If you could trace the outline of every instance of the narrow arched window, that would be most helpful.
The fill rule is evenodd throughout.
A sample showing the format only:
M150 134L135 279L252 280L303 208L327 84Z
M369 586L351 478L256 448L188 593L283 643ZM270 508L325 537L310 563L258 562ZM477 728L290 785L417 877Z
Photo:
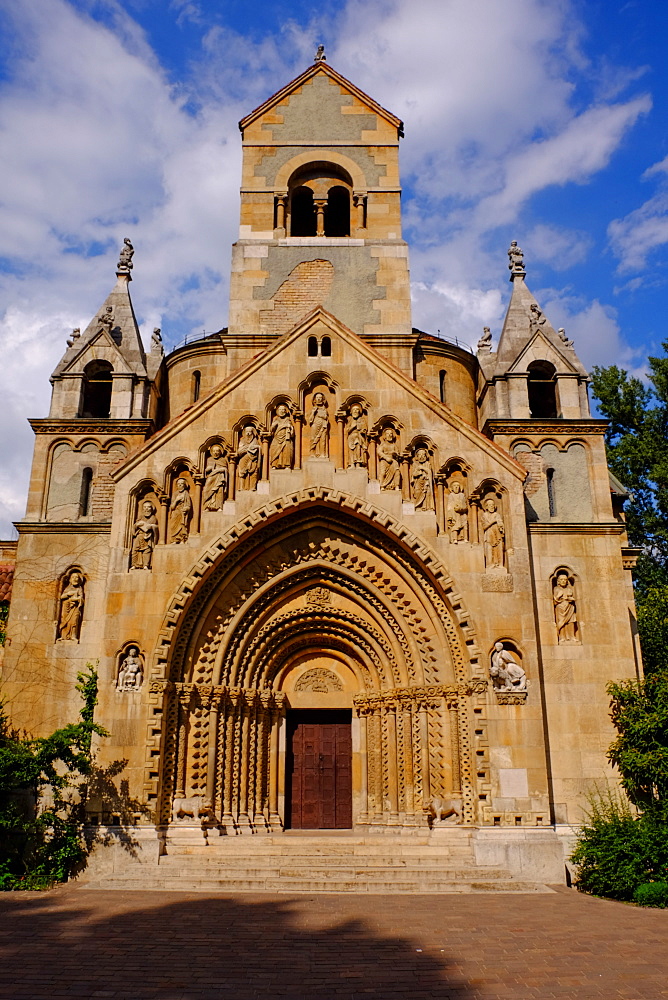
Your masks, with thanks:
M87 517L90 513L91 489L93 474L93 470L89 467L85 467L82 472L79 509L79 517Z
M554 478L555 470L549 467L546 471L546 476L548 500L549 512L550 517L556 517L557 512L556 496Z
M527 382L529 406L531 418L557 418L556 383L555 378L556 370L551 363L544 361L535 361L529 365Z
M325 211L325 237L348 237L350 233L350 194L345 187L338 185L331 188L328 193L328 199Z
M85 367L83 375L81 408L80 417L85 418L106 418L110 416L112 390L112 364L103 360L93 360Z
M321 345L321 356L326 357L331 357L331 339L328 335L322 338Z
M441 370L439 374L439 385L440 401L445 404L446 401L446 380L447 374L446 370Z
M316 215L312 190L305 186L299 186L292 192L290 210L290 236L295 237L312 237L316 235Z
M316 336L310 336L308 339L307 349L308 357L318 357L318 342Z
M194 370L192 376L192 401L193 403L197 402L200 396L201 376L201 372L198 370Z

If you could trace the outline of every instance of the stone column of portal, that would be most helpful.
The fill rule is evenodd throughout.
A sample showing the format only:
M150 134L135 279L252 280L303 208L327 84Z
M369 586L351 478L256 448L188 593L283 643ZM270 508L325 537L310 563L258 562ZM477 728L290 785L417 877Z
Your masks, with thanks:
M229 455L228 466L228 492L227 499L234 502L236 495L236 478L237 456L235 452Z
M452 769L452 792L455 797L461 795L461 767L459 737L459 715L457 701L453 700L447 703L449 718L451 751Z
M325 235L324 215L327 204L327 200L315 199L314 203L316 211L316 237L324 237Z
M267 481L269 481L270 470L269 465L269 452L271 436L268 431L263 431L261 434L262 458L260 474L260 479Z
M420 751L420 759L422 775L423 793L423 804L428 804L431 800L431 791L429 757L428 705L420 705L419 709Z
M411 703L407 700L403 700L398 708L401 713L401 739L403 751L402 757L403 761L404 778L405 812L406 822L411 825L415 824L414 782L413 771L412 724Z
M271 716L270 750L269 763L269 819L271 830L282 830L282 824L278 809L279 765L279 737L281 721L283 715L284 697L274 694L274 706Z
M339 454L335 460L335 470L345 470L347 466L347 459L345 435L345 431L346 415L345 411L337 411L335 417L339 431L338 436Z
M179 722L177 748L176 777L176 784L175 797L185 798L186 789L187 737L187 731L191 693L190 688L179 693Z
M368 809L368 778L367 715L362 711L358 711L359 733L360 784L360 809L357 818L357 823L362 824L368 824L369 820Z
M389 825L394 826L400 825L398 793L398 756L396 711L394 706L383 706L386 717L387 756L389 800L390 808Z
M225 753L223 795L223 824L227 829L234 830L235 826L233 811L234 804L233 797L234 769L235 741L235 735L238 705L241 692L237 689L231 689L228 693L228 698L226 706Z
M251 830L251 824L248 812L248 778L250 747L250 735L251 707L246 700L251 691L244 691L240 705L241 719L241 754L239 780L239 803L238 824L240 828Z
M438 531L442 534L446 532L445 515L445 478L438 474L435 479L436 516Z
M214 806L217 753L218 741L218 734L219 696L212 690L208 698L209 715L208 734L207 768L206 785L206 800L211 803L212 810Z
M258 708L257 737L256 788L255 793L254 824L257 833L269 832L268 813L268 801L267 788L269 775L268 744L268 736L271 726L271 710L272 698L270 690L261 690L260 695L261 704Z
M197 535L200 531L202 502L202 488L204 480L204 476L198 475L193 477L195 487L193 501L192 533Z

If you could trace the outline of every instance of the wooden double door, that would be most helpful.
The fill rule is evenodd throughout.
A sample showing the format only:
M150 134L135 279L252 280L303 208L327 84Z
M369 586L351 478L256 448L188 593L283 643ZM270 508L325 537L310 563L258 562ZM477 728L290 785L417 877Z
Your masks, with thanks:
M351 710L295 710L289 712L287 718L287 739L286 826L295 829L344 829L352 827L352 761Z

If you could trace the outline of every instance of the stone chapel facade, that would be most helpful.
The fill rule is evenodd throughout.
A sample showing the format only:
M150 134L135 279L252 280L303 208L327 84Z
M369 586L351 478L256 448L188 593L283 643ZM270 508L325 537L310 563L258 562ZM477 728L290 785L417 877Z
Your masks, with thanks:
M1 686L15 723L39 735L77 716L76 674L88 661L99 662L99 721L110 733L98 750L102 764L125 758L129 795L140 804L138 823L153 833L201 823L216 833L250 835L292 828L427 831L431 823L467 827L486 842L507 845L520 835L550 850L558 832L579 821L588 791L612 778L605 754L612 738L605 684L638 674L631 567L622 509L624 490L608 476L603 421L590 417L586 373L564 331L555 331L526 285L523 255L515 243L509 251L512 296L496 351L486 330L476 352L412 328L407 244L402 240L398 151L403 124L321 59L241 121L243 165L239 238L233 249L229 327L164 355L159 330L144 349L129 294L133 248L126 239L111 294L83 333L75 331L54 373L50 416L31 421L36 440L26 515L21 522ZM112 822L102 803L90 802L99 823Z

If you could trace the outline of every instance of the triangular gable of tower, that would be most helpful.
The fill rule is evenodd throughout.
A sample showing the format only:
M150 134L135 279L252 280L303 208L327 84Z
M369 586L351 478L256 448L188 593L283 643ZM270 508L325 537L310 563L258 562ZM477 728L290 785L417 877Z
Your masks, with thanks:
M516 359L514 363L507 368L507 372L525 372L532 361L539 360L550 362L559 371L566 370L573 373L580 373L580 367L575 365L541 332L537 332L529 341Z
M113 350L118 361L123 363L114 366L140 376L146 377L146 358L129 292L129 274L118 273L116 284L84 331L67 350L53 373L52 378L79 367L87 349L95 344L100 347L102 342L99 337L102 333L106 351Z
M513 277L513 290L496 352L496 376L512 370L520 370L519 358L524 358L527 364L539 357L531 357L530 345L544 344L549 346L551 357L544 356L541 360L549 360L558 368L563 367L582 375L586 375L586 371L572 349L566 347L543 312L534 296L525 283L523 276L516 273Z
M365 362L374 365L392 378L399 390L403 391L417 403L428 408L441 417L446 417L449 424L467 438L474 447L492 451L501 465L523 482L527 471L499 445L493 442L416 382L407 376L335 317L321 307L317 307L296 326L218 385L213 391L188 408L148 440L110 474L118 482L150 454L158 451L166 442L180 434L185 428L264 368L269 366L297 340L310 334L319 324L334 337L338 337L362 356Z
M64 364L59 365L58 374L64 374L70 372L81 372L91 360L107 360L117 373L134 374L133 370L125 360L113 338L106 330L100 329L88 340L82 346L80 340L75 343L74 348L68 350ZM70 350L75 350L74 356L67 360Z
M281 142L304 140L304 120L308 121L311 129L315 126L319 132L308 137L313 141L348 141L365 139L363 133L376 132L383 127L396 142L403 133L403 122L323 61L314 64L240 121L239 127L245 140L259 138L260 134L273 136L274 130L280 130Z

